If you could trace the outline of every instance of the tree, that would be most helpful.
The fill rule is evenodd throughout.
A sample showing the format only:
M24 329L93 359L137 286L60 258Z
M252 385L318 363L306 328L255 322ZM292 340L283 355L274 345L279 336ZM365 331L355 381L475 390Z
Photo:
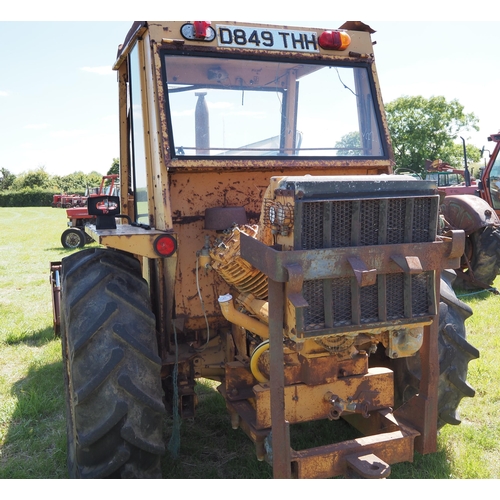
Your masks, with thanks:
M346 134L335 144L335 148L339 148L339 151L337 151L337 155L342 156L358 156L363 154L360 135L358 131L354 131Z
M31 170L16 177L12 184L12 189L16 190L27 189L25 188L34 189L38 188L41 189L46 189L52 187L52 182L50 174L47 173L44 166L41 166L34 170Z
M0 191L4 191L9 189L12 185L16 178L17 177L13 174L7 169L2 167L1 169L0 167Z
M453 166L458 167L462 167L464 163L464 158L463 143L454 143L450 149L449 153L449 157L448 163ZM466 153L468 166L470 167L472 163L479 162L481 158L481 150L474 146L469 145L468 147L466 144Z
M113 158L113 160L110 168L107 173L107 175L118 174L119 174L119 158Z
M428 99L421 96L403 96L385 105L389 129L392 137L396 168L405 170L409 169L425 175L424 170L425 161L439 159L457 167L463 167L463 155L457 156L458 148L463 144L454 142L465 132L471 129L478 130L478 118L472 113L464 114L464 108L456 99L449 102L442 96L434 96ZM467 161L474 161L476 148L470 145L467 149Z
M55 189L67 194L74 193L85 193L86 189L100 185L102 175L96 171L86 174L80 170L71 174L64 176L54 176L53 181Z

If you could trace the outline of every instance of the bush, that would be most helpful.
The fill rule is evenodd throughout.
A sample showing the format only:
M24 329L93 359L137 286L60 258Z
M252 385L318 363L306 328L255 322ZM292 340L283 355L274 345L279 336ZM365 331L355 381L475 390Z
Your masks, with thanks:
M0 191L0 207L36 207L51 206L54 194L59 194L53 190L35 189L26 188L18 191Z

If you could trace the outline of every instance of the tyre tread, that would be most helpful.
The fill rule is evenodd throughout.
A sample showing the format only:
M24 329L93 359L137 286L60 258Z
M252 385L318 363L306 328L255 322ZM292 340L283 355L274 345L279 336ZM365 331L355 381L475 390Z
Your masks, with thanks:
M457 409L462 398L475 396L475 390L466 382L468 365L470 361L479 357L479 351L466 340L465 321L472 313L471 308L456 297L452 287L452 278L445 273L441 280L441 300L439 308L439 370L438 393L438 429L447 424L456 425L460 423L460 419ZM397 406L403 404L420 390L421 373L420 360L419 356L397 360L395 364L398 368L395 377L397 400Z
M111 374L111 373L124 358L124 353L122 348L116 348L111 351L109 359L96 374L93 378L92 378L81 388L75 391L75 404L81 404L93 393L98 389Z
M162 419L165 413L162 397L161 378L161 358L157 355L156 320L150 308L148 285L142 277L138 260L114 249L84 249L79 259L75 254L63 260L62 324L64 328L66 350L65 359L67 374L68 430L74 437L67 442L71 444L68 466L71 477L158 477L160 456L165 452L162 436Z

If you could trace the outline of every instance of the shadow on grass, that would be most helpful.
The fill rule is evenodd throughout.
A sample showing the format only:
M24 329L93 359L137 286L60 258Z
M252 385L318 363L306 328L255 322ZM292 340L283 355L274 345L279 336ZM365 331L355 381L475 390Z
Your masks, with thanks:
M4 343L12 346L22 344L33 347L40 347L52 341L56 338L53 327L47 327L36 331L21 331L17 333L7 333L4 340Z
M33 364L30 368L26 376L18 381L12 386L11 393L16 400L15 408L10 419L10 423L3 442L0 463L0 478L16 478L20 479L41 478L62 478L67 477L66 468L66 449L64 406L64 392L62 366L62 361L43 365Z
M232 429L229 416L226 410L223 398L216 390L203 387L195 418L182 421L180 431L180 453L175 459L168 451L162 461L163 478L192 479L268 479L273 477L272 467L267 462L259 462L256 457L255 446L241 429ZM355 439L362 436L345 421L341 419L337 421L324 420L291 426L291 443L293 449L298 450ZM393 464L390 479L445 479L450 477L451 471L446 451L440 447L435 454L423 455L416 452L412 463ZM165 435L167 444L172 432L172 422L170 418L165 422Z
M65 248L61 246L57 246L59 247L50 247L42 249L45 251L52 252L58 252L62 254L63 256L70 253L74 252L75 250L79 250L79 248L74 249L70 248Z
M66 248L61 245L60 246L43 248L43 251L48 252L59 252L62 256L63 257L76 251L79 251L85 248L92 247L100 247L100 245L96 242L92 242L84 245L84 247L72 248Z
M195 387L199 399L195 417L182 420L180 426L180 449L178 454L175 458L168 450L162 460L162 474L164 478L179 479L264 479L272 477L272 469L267 463L258 461L255 454L255 447L249 438L245 435L241 429L232 429L229 415L222 397L215 389L200 384ZM173 431L172 417L168 417L165 422L165 428L166 446L169 442Z

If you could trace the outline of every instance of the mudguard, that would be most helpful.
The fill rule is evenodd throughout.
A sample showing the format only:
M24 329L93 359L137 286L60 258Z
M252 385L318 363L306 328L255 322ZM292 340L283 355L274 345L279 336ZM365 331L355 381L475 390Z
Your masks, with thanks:
M496 213L486 201L474 195L451 195L445 197L441 209L442 214L451 226L455 229L460 229L464 230L467 236L486 226L496 225L500 225L500 220Z

